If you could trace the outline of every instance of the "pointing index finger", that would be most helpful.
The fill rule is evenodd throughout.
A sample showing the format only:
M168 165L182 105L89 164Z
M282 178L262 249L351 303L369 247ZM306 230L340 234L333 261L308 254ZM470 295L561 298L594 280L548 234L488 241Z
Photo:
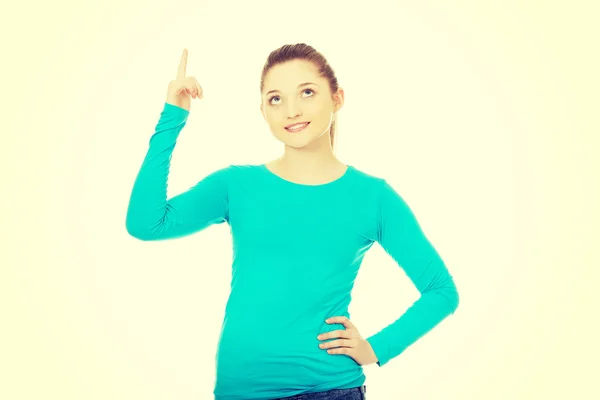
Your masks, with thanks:
M186 73L187 59L188 53L187 49L184 49L183 52L178 69L177 78L181 79L185 78Z

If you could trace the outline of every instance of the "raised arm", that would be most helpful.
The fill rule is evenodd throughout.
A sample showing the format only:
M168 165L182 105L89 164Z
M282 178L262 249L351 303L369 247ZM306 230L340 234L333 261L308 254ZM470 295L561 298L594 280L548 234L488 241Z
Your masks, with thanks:
M166 102L154 134L151 138L148 151L133 186L126 217L126 227L129 234L141 240L163 240L185 236L199 231L212 224L228 221L228 188L230 168L222 168L206 176L195 185L186 191L167 200L167 188L171 157L179 134L186 122L188 111Z
M150 139L148 151L133 186L126 217L126 228L129 234L141 240L163 240L185 236L203 229L212 224L228 221L228 187L229 167L218 170L208 175L190 189L170 199L167 199L167 185L171 158L178 136L185 125L189 114L191 98L202 98L202 89L195 78L186 76L187 50L184 49L179 65L176 78L168 84L166 101L153 135Z
M402 352L455 311L459 303L458 291L452 277L438 253L425 235L408 205L388 183L384 181L381 189L379 202L377 240L384 249L406 273L420 293L420 298L415 301L410 308L395 321L367 339L371 345L378 359L378 365L382 366Z

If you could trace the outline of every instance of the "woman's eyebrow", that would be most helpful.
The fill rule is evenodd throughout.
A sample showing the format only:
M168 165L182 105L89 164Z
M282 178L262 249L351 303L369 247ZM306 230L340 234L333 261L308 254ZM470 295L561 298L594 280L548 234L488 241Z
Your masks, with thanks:
M316 84L311 82L307 82L305 83L300 84L299 83L298 88L309 85L313 84L316 85ZM277 92L279 90L272 90L266 93L266 95L267 95L273 92Z

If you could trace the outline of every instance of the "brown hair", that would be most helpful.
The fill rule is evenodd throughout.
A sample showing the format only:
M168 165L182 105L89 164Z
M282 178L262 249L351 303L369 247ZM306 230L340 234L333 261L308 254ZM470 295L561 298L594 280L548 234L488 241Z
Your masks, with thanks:
M327 61L325 57L311 46L304 43L298 43L296 44L286 44L270 53L263 68L260 84L260 93L264 88L264 82L266 74L273 66L297 59L312 62L318 70L320 76L328 80L330 89L332 95L336 93L339 87L337 79L334 71ZM330 138L332 149L337 131L337 114L336 112L330 128Z

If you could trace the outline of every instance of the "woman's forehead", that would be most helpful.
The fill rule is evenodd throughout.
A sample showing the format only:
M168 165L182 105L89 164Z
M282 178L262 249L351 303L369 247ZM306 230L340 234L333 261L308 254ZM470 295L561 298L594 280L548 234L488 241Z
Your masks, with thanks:
M309 63L296 60L282 64L276 65L268 72L265 78L265 86L264 88L266 92L273 90L280 90L284 91L289 90L296 90L298 86L307 83L312 83L318 85L323 85L323 78L320 77L316 68Z

